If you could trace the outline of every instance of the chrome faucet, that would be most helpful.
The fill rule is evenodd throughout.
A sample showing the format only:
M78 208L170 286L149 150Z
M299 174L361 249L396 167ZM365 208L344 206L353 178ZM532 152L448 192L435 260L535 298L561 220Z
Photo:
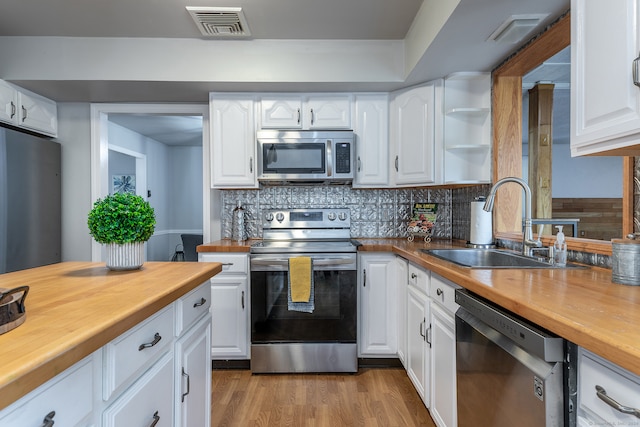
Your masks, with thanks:
M507 182L514 182L520 185L523 189L525 193L525 212L523 238L523 255L528 256L532 256L532 248L542 246L541 240L533 240L531 209L531 190L525 181L520 178L514 177L505 177L496 182L491 189L484 206L483 209L488 212L492 211L497 190L501 185Z

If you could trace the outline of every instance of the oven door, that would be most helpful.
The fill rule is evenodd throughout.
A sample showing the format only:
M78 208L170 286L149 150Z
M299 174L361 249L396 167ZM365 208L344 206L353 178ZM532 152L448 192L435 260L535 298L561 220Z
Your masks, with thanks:
M320 254L303 254L312 258L313 266L315 309L310 313L288 310L288 262L290 257L301 256L292 254L251 254L251 344L296 343L356 343L357 293L356 277L357 271L355 254Z

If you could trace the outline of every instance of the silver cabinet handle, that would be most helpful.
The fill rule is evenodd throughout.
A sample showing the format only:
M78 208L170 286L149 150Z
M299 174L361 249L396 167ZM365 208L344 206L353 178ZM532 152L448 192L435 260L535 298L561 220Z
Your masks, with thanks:
M198 302L194 303L193 307L196 308L204 305L207 301L206 299L202 297Z
M431 329L431 324L430 324L426 331L426 335L425 340L429 345L430 348L431 346ZM425 321L426 323L426 320Z
M158 411L155 411L154 415L153 413L153 421L150 425L149 427L155 427L159 421L160 419L160 417Z
M616 410L622 413L627 414L633 415L638 418L640 418L640 411L639 409L622 405L612 398L606 394L606 390L602 387L598 385L595 386L597 393L597 397Z
M27 118L27 111L25 107L23 106L21 107L23 115L22 119L22 123L23 121L24 123Z
M242 291L241 296L241 305L243 311L245 308L245 291Z
M11 102L11 113L10 118L14 118L16 114L16 106L14 102L12 100Z
M310 110L311 118L311 122L310 122L312 126L314 123L314 111L312 107Z
M182 394L181 401L184 402L185 398L190 392L190 378L188 374L184 371L184 366L182 369L182 376L183 378L186 377L186 392Z
M300 124L301 122L301 111L299 107L297 110L297 124Z
M361 159L359 155L357 158L357 172L360 172L361 170Z
M415 279L417 278L417 274L416 273L412 273L411 275L411 279Z
M160 334L156 332L154 336L154 340L153 341L149 343L145 343L140 345L138 350L141 351L145 349L145 348L149 348L155 346L162 338Z
M441 288L437 288L436 293L439 297L440 296L443 294L443 290Z
M426 334L424 331L424 327L426 322L426 318L425 320L424 318L422 322L420 322L419 329L420 336L422 336L425 340L426 342Z
M397 155L395 158L395 169L397 173L399 170L399 159Z
M55 423L53 419L55 415L55 411L52 411L48 413L43 420L41 427L52 427L54 424Z
M253 173L253 157L250 157L249 166L250 172Z
M633 81L634 85L639 86L640 86L640 56L633 61L633 65L632 69L633 73Z

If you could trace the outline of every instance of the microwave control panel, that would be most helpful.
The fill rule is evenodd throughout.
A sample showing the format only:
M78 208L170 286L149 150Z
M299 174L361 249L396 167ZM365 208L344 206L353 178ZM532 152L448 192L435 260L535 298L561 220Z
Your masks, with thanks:
M350 143L346 142L341 142L336 144L336 163L335 167L336 173L351 173Z

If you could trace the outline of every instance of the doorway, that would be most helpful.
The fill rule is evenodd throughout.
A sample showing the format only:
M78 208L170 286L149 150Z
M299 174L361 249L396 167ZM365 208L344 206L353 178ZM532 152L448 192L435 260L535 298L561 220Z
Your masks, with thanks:
M208 109L206 105L144 104L93 104L91 108L92 142L92 180L91 187L92 201L114 191L114 182L121 178L135 181L135 192L150 202L156 213L157 226L154 234L147 244L147 261L169 261L180 239L180 234L202 234L207 242L210 238L211 209L210 204L211 197L208 161L209 155ZM170 137L167 122L191 119L199 127L196 142L181 146L164 140ZM110 172L110 152L122 160L128 156L133 157L135 173L130 173L131 164L123 167L122 174ZM99 261L104 259L101 246L94 241L92 245L92 260ZM173 135L181 138L185 135ZM132 123L140 123L138 127Z

